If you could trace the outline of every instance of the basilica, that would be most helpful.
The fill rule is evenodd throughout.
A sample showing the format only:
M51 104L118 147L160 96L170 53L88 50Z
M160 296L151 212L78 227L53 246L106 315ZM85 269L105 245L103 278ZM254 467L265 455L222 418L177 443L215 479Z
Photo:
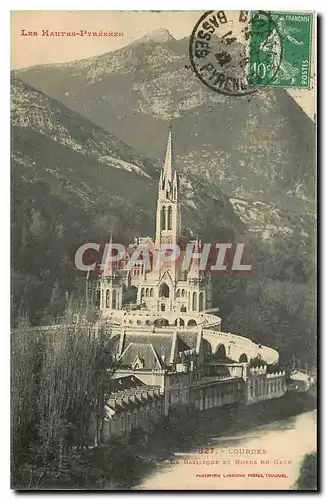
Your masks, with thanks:
M129 245L124 259L117 266L110 263L106 265L97 283L95 291L90 285L89 292L94 299L98 293L98 301L101 311L105 315L117 309L122 309L124 298L128 289L133 286L137 288L136 303L138 307L155 312L179 312L183 314L189 312L200 312L212 308L212 288L210 274L199 269L199 262L195 259L190 259L187 269L183 268L183 252L175 259L170 262L162 262L162 245L181 245L182 241L181 230L181 206L179 196L179 177L173 161L172 132L170 127L164 165L159 177L156 213L156 231L154 241L151 237L136 238L133 244ZM133 257L133 252L142 246L146 248L147 254L151 256L151 269L146 269L145 265L138 262L131 266L130 261ZM201 251L201 241L197 238L192 242L194 254Z
M105 416L102 427L102 439L105 443L113 435L130 432L135 427L147 427L150 422L168 415L171 407L177 404L188 404L201 411L226 405L249 404L282 396L286 390L285 373L278 370L278 352L270 347L257 344L245 336L222 331L220 318L212 305L212 286L210 273L200 269L199 259L190 259L188 267L182 266L183 259L169 259L162 263L161 248L164 244L181 245L181 209L178 172L174 163L172 132L170 128L164 164L159 177L156 213L156 229L154 241L151 237L136 238L134 243L129 246L123 259L115 263L110 260L105 265L102 274L95 279L87 279L87 298L89 307L98 308L101 324L106 326L110 339L111 351L119 363L113 378L105 407ZM133 257L140 247L146 248L151 258L151 267ZM191 244L195 255L201 252L201 240L197 237ZM130 300L130 290L135 291L134 300ZM256 359L256 368L251 365L252 359Z

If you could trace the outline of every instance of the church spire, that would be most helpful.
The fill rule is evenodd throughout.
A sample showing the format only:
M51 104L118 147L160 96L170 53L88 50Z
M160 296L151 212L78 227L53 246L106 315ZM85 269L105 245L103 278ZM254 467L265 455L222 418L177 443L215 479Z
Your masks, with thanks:
M172 126L170 125L169 127L168 138L164 168L164 173L167 180L171 182L173 177L173 167L172 162L173 164L172 151Z
M172 135L172 127L169 125L168 139L165 158L164 165L160 173L158 194L156 222L156 242L170 242L174 243L178 240L180 233L181 220L180 213L180 209L178 199L178 175L174 165Z

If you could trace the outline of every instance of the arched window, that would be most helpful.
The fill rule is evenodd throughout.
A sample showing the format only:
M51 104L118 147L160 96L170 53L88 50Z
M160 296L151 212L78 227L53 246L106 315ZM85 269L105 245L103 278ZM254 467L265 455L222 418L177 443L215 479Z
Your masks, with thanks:
M176 318L175 322L174 323L175 326L184 326L185 324L184 320L180 318Z
M220 359L226 359L226 353L225 346L223 344L219 344L217 347L216 352L217 358Z
M154 291L152 287L150 290L150 297L153 297L154 295Z
M186 312L186 306L184 305L182 305L180 309L180 312Z
M191 319L192 320L189 320L187 325L190 326L196 326L197 324L195 320Z
M165 230L166 228L166 209L164 206L161 210L161 230Z
M113 290L112 295L112 309L116 309L117 305L117 291L115 290Z
M177 290L176 294L176 298L180 298L180 290Z
M170 205L168 208L168 220L167 229L170 230L172 229L172 208Z
M166 283L162 283L159 290L159 297L164 297L169 298L170 294L170 290L167 284Z
M199 295L199 311L202 311L203 309L203 301L204 303L203 296L203 292L200 292Z
M185 289L182 289L181 293L181 297L184 298L185 296Z
M194 290L192 297L192 310L195 311L196 311L196 295L197 295L195 291Z
M244 353L242 353L239 358L239 362L242 363L248 362L248 358L246 354Z
M95 303L95 307L98 308L100 307L101 292L100 290L96 290L96 296Z
M149 295L149 290L150 289L146 288L146 294L145 294L147 298Z
M106 308L110 308L110 290L106 290Z

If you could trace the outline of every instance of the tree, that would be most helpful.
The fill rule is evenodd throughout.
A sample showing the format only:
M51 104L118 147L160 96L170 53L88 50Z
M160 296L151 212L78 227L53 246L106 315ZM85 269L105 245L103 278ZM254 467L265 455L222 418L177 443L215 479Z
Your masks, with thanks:
M19 323L19 327L12 332L11 337L11 443L12 461L13 471L17 470L26 459L29 454L31 446L36 443L37 437L37 427L39 422L38 405L38 395L40 380L40 369L42 360L43 340L42 336L37 332L30 330L28 323L25 321Z
M317 452L306 454L301 464L300 474L295 486L297 490L317 490Z
M109 333L103 329L99 323L87 321L84 316L69 312L59 325L45 331L32 329L25 326L12 332L12 430L13 476L18 482L20 466L24 469L29 463L32 477L37 463L45 465L56 462L57 474L61 471L66 457L74 444L82 451L91 444L99 445L99 430L101 425L106 392L116 364L111 355L109 345Z
M257 356L255 358L251 358L249 364L249 366L254 368L255 367L262 367L267 365L267 364L261 357Z

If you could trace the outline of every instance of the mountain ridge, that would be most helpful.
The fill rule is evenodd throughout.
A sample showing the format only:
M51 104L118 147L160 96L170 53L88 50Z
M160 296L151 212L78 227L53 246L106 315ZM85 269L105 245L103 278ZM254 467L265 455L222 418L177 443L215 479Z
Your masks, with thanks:
M156 159L163 156L163 141L169 121L173 123L176 145L176 159L179 169L211 182L222 188L228 196L260 200L270 204L279 201L285 209L315 211L314 146L314 128L312 122L284 89L263 89L249 100L223 96L208 89L202 84L188 67L188 38L171 40L158 43L145 41L138 45L130 44L118 50L58 67L54 65L25 71L19 75L23 81L31 84L112 133L121 140L151 158Z

